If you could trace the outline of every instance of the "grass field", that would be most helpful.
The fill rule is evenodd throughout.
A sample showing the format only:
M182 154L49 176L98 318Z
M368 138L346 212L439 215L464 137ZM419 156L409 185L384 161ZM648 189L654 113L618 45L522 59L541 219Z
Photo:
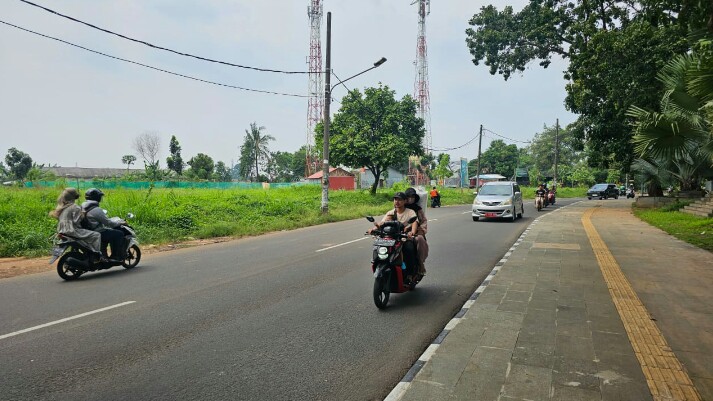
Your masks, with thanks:
M322 223L352 219L370 215L380 215L392 206L391 196L396 189L380 190L373 196L367 191L330 191L329 214L325 216L320 213L321 188L316 185L265 190L261 189L157 189L141 190L121 189L107 190L101 206L109 211L109 215L122 217L131 212L137 217L129 223L136 228L141 244L162 244L197 238L256 235L272 231L293 229ZM39 256L48 254L57 221L47 216L52 209L61 190L56 188L14 188L2 187L0 191L0 257ZM440 189L443 206L472 203L473 189ZM583 189L560 188L557 194L561 197L583 196ZM527 199L533 198L535 188L523 188L523 196Z
M107 190L101 206L109 211L110 216L124 216L131 211L136 217L129 223L137 229L140 242L144 244L161 244L196 238L255 235L276 230L286 230L328 222L352 219L368 215L380 215L392 206L391 196L394 191L379 191L374 197L366 191L331 191L329 201L329 214L324 216L320 213L321 189L317 185L275 189L232 189L226 190L206 189ZM54 208L56 200L61 191L54 188L0 188L0 257L48 255L57 221L47 216L48 212ZM442 191L442 202L444 206L472 202L472 192L446 189Z

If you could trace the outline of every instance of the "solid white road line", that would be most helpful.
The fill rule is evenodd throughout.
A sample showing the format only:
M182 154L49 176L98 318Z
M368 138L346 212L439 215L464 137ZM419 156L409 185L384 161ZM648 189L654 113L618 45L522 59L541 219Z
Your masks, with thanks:
M135 301L128 301L122 303L91 311L66 318L47 323L10 333L0 336L0 340L28 332L43 328L61 323L72 320L80 318L93 314L105 311L130 304L135 303Z
M350 241L342 243L328 247L316 250L315 252L320 252L338 247L352 243L363 240L368 238L372 238L369 236L370 237L365 236L365 237Z

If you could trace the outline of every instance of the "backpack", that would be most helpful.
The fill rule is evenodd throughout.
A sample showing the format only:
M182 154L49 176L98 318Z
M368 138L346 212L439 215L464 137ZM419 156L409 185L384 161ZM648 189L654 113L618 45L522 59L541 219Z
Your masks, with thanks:
M99 205L92 204L94 205L90 205L85 209L83 209L82 214L82 219L80 220L80 224L81 228L89 230L93 230L91 223L88 218L87 215L90 211L98 206Z

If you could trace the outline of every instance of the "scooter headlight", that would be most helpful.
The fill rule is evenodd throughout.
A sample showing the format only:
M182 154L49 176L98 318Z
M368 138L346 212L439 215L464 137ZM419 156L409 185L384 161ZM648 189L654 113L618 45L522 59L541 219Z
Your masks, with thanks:
M383 260L388 258L388 249L389 248L381 246L383 247L379 247L377 253L378 258Z

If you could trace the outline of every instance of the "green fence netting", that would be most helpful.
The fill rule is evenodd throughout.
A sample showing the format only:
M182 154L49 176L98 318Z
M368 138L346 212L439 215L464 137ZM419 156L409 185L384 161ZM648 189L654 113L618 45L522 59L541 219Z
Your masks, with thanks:
M80 189L96 188L105 189L148 189L153 185L154 188L189 188L212 189L230 189L234 188L249 189L258 189L281 188L294 186L311 185L321 185L318 183L307 183L303 182L285 183L261 183L239 182L202 182L180 181L157 181L153 182L145 181L96 180L66 179L68 180L46 181L31 181L25 182L25 187L29 188L38 187L61 187L70 186Z

